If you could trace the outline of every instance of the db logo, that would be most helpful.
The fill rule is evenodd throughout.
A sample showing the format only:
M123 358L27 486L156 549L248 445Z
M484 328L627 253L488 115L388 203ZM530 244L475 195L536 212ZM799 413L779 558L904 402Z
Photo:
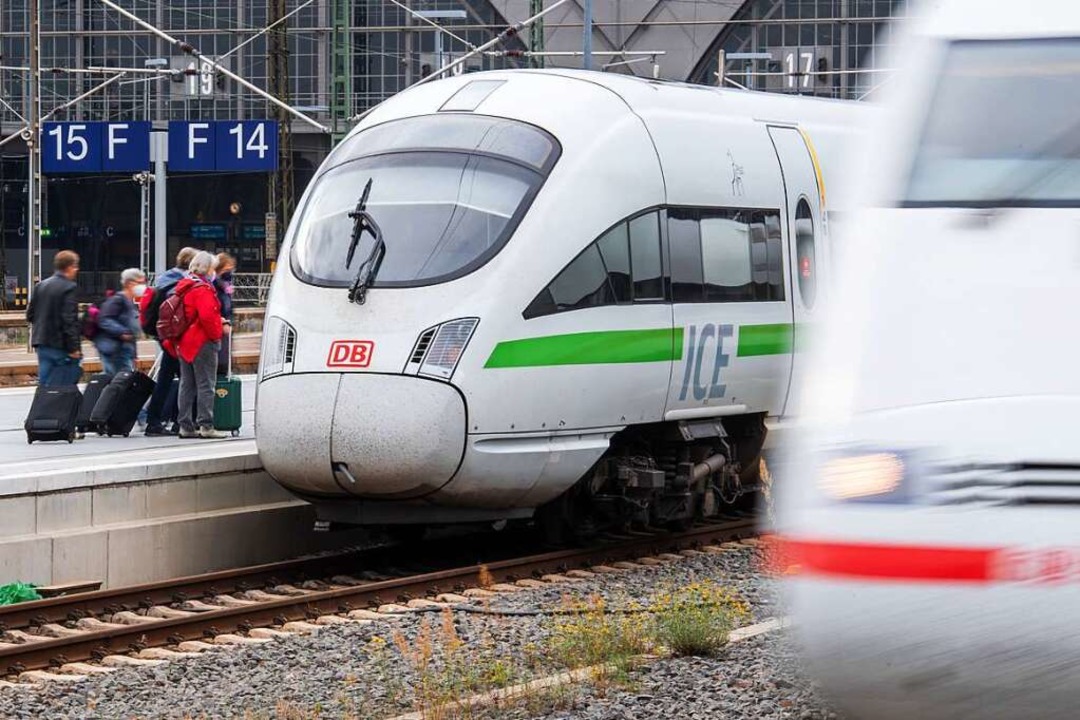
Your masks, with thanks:
M359 340L338 340L331 344L326 367L366 367L370 365L374 345L373 341Z

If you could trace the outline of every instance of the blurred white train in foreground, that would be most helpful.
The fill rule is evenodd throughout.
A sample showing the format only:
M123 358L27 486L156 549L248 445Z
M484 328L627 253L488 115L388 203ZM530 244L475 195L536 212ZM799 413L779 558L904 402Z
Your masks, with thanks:
M257 401L257 440L264 467L285 487L316 505L320 521L380 525L491 521L530 518L539 507L553 528L685 521L710 514L756 485L765 418L784 414L789 387L803 371L792 349L794 326L812 321L829 256L825 215L826 183L865 109L852 104L659 83L597 73L518 71L468 75L410 89L377 108L328 157L305 194L286 238L267 309Z
M780 537L794 573L788 585L799 634L814 673L850 717L880 720L1076 718L1080 709L1080 443L1076 431L1080 401L1080 3L1040 2L1022 7L998 0L946 0L912 27L891 67L906 66L894 82L886 121L870 134L874 165L865 174L866 210L850 217L851 236L811 366L806 407L812 420L777 475Z

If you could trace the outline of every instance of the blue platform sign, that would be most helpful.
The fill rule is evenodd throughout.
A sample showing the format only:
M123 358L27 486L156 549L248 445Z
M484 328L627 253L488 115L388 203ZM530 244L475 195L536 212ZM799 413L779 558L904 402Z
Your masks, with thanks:
M172 121L168 127L168 163L170 170L184 172L264 172L277 170L278 161L278 123L272 120L249 120L245 121ZM113 173L142 171L150 168L150 149L151 123L144 121L124 122L48 122L43 125L42 150L42 171L47 174L70 173Z
M170 121L168 128L168 164L170 171L215 171L217 162L215 156L216 142L215 123L208 121Z
M70 121L65 122L48 122L43 124L42 151L42 169L45 174L66 173L130 172L149 169L150 122L78 122Z
M276 170L278 157L278 128L276 120L250 120L246 121L177 121L169 123L169 167L171 171L192 172L220 171L229 172L262 172Z
M217 122L217 170L246 172L273 171L277 169L278 151L278 130L276 121L258 120L254 121L233 121Z
M150 169L150 143L151 123L147 121L134 121L132 122L116 122L102 123L102 170L106 172L135 172Z

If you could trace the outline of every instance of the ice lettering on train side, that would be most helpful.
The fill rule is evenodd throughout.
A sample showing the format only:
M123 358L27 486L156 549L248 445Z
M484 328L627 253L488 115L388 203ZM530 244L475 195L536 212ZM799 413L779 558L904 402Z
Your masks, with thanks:
M724 339L734 337L734 324L707 324L702 326L690 325L687 329L687 346L684 355L684 369L679 400L686 400L691 389L695 400L716 399L723 398L726 392L726 385L721 382L721 370L729 365L730 354L725 349ZM707 384L702 382L703 365Z

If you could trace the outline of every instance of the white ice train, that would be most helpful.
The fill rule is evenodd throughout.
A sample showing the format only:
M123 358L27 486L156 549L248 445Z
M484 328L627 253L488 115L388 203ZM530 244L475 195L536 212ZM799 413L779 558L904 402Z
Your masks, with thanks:
M853 104L696 87L582 72L516 71L468 75L413 88L378 107L329 155L304 195L283 246L267 309L257 400L257 441L263 465L279 483L316 506L320 523L385 525L483 522L539 516L555 530L631 522L668 523L709 515L756 485L766 417L784 414L789 388L803 370L792 348L794 326L812 321L827 265L826 181L863 111Z
M1080 714L1080 445L1075 432L1080 403L1080 6L1071 2L1014 3L1001 0L944 0L911 27L890 67L903 67L889 88L887 118L868 134L876 163L864 178L866 208L844 220L852 232L809 370L806 409L812 421L787 463L775 464L781 537L788 553L792 610L811 669L849 717L888 720L1075 718Z

